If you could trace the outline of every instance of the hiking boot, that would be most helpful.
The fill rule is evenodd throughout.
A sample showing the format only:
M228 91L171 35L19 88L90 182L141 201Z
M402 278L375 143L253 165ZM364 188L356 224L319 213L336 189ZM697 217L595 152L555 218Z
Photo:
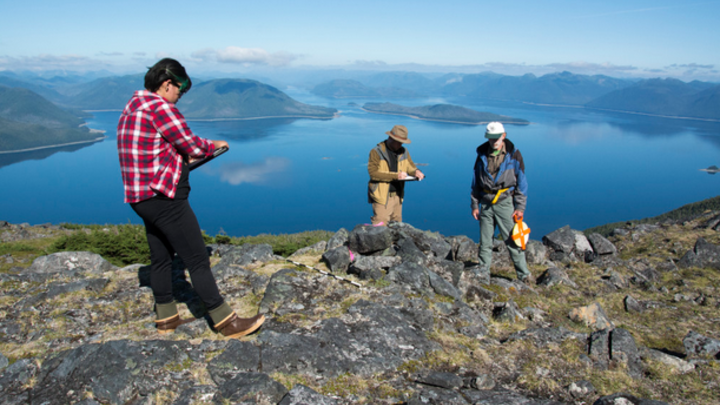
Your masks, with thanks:
M260 314L250 318L239 318L234 311L231 315L221 322L215 325L216 330L229 338L235 338L247 335L255 331L263 324L265 319L264 315Z
M155 321L157 328L158 333L162 334L166 334L174 332L176 328L183 324L194 321L192 319L182 320L178 313L168 318L161 320L157 320Z

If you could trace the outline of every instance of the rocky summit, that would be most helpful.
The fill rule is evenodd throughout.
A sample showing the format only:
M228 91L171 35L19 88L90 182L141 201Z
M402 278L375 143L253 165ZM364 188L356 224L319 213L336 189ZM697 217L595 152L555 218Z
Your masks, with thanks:
M87 230L71 230L59 226L0 223L0 283L0 404L460 404L599 404L715 404L720 402L720 237L716 211L691 218L638 225L628 223L605 235L583 233L565 226L528 244L527 257L536 282L527 285L517 280L505 244L495 243L492 268L478 265L477 244L466 236L445 236L398 222L383 228L359 225L350 231L341 228L331 239L304 248L287 257L278 256L268 244L208 244L213 271L222 294L241 317L264 313L268 320L258 332L241 339L226 339L214 331L179 259L174 264L174 293L183 317L193 319L169 335L157 334L147 264L117 267L95 253L79 251L35 253L44 240Z

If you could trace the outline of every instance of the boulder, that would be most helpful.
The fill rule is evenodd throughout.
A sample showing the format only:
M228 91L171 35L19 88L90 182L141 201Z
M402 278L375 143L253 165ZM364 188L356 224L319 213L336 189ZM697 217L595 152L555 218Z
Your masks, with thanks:
M546 270L538 279L536 284L548 287L552 287L556 285L563 284L573 288L578 288L577 284L572 281L564 270L554 267L553 267Z
M289 256L288 258L292 258L297 257L302 255L311 254L319 252L324 252L327 247L327 241L320 241L310 246L299 249Z
M313 290L313 284L308 280L309 276L305 273L299 272L294 269L285 268L280 270L273 274L266 288L265 293L259 307L259 313L265 314L274 312L284 304L293 300L297 301L301 300Z
M463 263L449 260L439 260L433 257L433 261L429 261L427 268L439 275L452 284L457 287L459 283L460 279L464 272L464 267Z
M225 252L221 254L222 258L218 265L224 264L228 265L245 266L262 263L274 260L274 256L272 248L269 244L245 244L240 246L233 246L228 248Z
M328 250L333 249L340 246L347 245L349 237L349 232L345 228L341 228L328 240L326 248Z
M342 245L328 250L322 255L322 260L325 262L332 273L343 273L347 272L351 263L351 259L350 252L347 246Z
M598 233L594 233L586 237L591 245L593 250L596 254L601 256L606 255L615 255L617 252L617 248L607 239Z
M451 260L459 262L478 262L478 245L473 240L466 236L462 235L460 236L453 236L446 239L447 242L451 245L450 258Z
M642 312L644 308L642 307L640 303L631 296L627 295L624 299L624 303L625 309L628 312Z
M60 252L36 258L30 267L22 271L22 274L35 273L45 274L76 271L93 274L99 274L116 269L116 267L97 254L89 252Z
M687 335L683 339L683 343L687 356L710 356L718 358L720 355L720 340L707 337L693 331L689 331Z
M530 265L544 265L547 261L548 255L548 251L546 246L539 241L534 240L530 240L526 246L525 252L527 263Z
M589 253L595 253L590 243L584 233L580 231L574 231L575 235L575 241L574 245L573 250L578 257L585 257Z
M386 280L408 287L417 292L424 294L430 294L431 291L429 278L427 269L416 263L408 261L404 261L402 264L390 268L386 277Z
M511 300L512 301L495 303L493 311L493 318L501 322L507 322L514 323L525 319L517 304Z
M716 269L720 269L720 247L717 246L706 241L703 237L699 237L693 249L688 251L677 263L677 268L704 267L708 267Z
M550 233L542 238L543 243L554 251L568 254L572 253L576 242L575 232L567 225Z
M601 329L590 334L589 339L588 351L595 367L601 370L605 370L609 367L610 353L610 329Z
M642 364L635 341L631 334L627 330L620 328L616 328L610 332L610 359L625 365L628 375L635 379L643 377Z
M569 315L570 319L576 322L581 322L590 327L596 330L599 330L609 328L613 328L614 324L610 321L599 303L594 303L585 307L579 307L572 310Z
M401 257L402 262L412 262L420 265L424 265L428 260L427 256L416 246L414 241L410 238L402 238L398 240L397 245L398 250L397 255Z
M350 250L363 254L369 254L387 249L393 244L393 233L391 229L386 226L371 226L357 225L350 233L348 238Z
M427 270L428 278L433 291L437 294L454 298L455 300L459 300L463 297L461 293L453 284L437 274L437 273Z
M640 356L644 361L653 360L658 362L669 368L673 373L680 374L685 374L691 372L695 369L695 365L676 356L668 354L659 350L646 348L642 348L638 351Z
M348 270L348 273L358 275L359 278L364 279L378 279L385 275L388 269L401 263L401 258L397 256L358 256L356 260L353 262Z

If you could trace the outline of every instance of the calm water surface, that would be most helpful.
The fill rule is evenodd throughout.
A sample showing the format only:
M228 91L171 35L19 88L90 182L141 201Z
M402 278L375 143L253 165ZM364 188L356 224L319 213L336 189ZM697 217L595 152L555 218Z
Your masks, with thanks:
M338 108L343 116L330 120L267 120L212 122L190 121L190 126L200 137L229 140L231 151L192 173L190 200L203 228L212 236L222 231L235 236L323 229L334 231L370 221L371 209L366 196L367 160L370 149L387 137L384 133L398 123L409 127L411 156L427 176L426 180L407 184L403 219L416 227L451 235L463 234L478 240L478 226L470 215L469 192L476 147L483 142L484 127L419 121L404 117L368 114L357 107L372 99L329 100L298 91L287 92L301 102ZM485 103L469 100L426 99L392 101L402 105L425 105L448 101L478 110L528 119L533 125L506 127L508 138L518 146L525 158L529 189L526 217L534 240L566 224L579 230L612 222L658 215L682 205L717 195L720 178L698 170L720 162L720 124L623 114L614 114L571 108L554 108L511 103ZM140 223L139 219L124 201L115 141L115 129L120 112L98 112L89 122L89 127L107 130L108 140L84 148L0 157L0 219L15 223Z

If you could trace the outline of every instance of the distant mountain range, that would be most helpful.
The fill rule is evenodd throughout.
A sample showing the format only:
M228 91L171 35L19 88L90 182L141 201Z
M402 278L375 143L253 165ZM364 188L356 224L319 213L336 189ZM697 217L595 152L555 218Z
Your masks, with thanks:
M674 79L649 79L634 84L625 88L614 91L598 98L586 104L587 107L594 108L668 116L715 119L720 119L720 85L696 81L687 83Z
M407 99L419 97L464 98L523 102L541 104L583 106L587 108L687 118L720 120L720 84L695 81L688 83L673 79L628 80L598 75L590 76L561 72L538 77L534 75L508 76L487 72L476 74L422 74L414 72L390 72L374 73L346 72L352 79L343 78L313 85L311 92L325 97L350 98ZM104 73L81 75L64 72L42 76L27 72L17 73L2 71L0 75L0 118L3 124L0 128L0 150L9 150L91 139L96 135L79 126L87 114L79 110L121 110L135 91L143 88L143 75L111 76L101 77ZM208 81L196 80L191 91L181 99L179 106L182 112L190 119L240 119L270 117L303 117L329 119L338 112L334 109L300 103L276 88L257 81L245 79L217 79ZM385 104L381 107L366 105L366 109L438 120L446 120L469 123L503 119L477 115L483 113L445 104L414 108ZM343 71L332 71L332 75L343 76Z
M335 80L315 86L312 90L312 93L325 97L342 98L351 98L355 97L372 98L412 98L421 97L420 95L411 90L397 87L369 87L355 80Z
M441 104L418 107L407 107L390 103L366 103L363 107L365 110L376 113L407 116L414 118L435 121L476 125L493 121L497 121L508 124L529 124L527 120L485 112L480 112L460 106L447 104Z
M101 78L87 82L73 81L52 89L48 83L56 84L62 80L41 79L36 83L27 83L16 77L0 74L0 147L0 151L9 151L93 140L101 136L81 126L85 123L82 118L90 115L80 110L121 110L135 91L144 88L144 79L142 75ZM338 113L336 109L309 105L296 101L274 87L253 80L237 79L218 79L194 84L192 90L179 101L180 109L188 119L298 118L308 118L331 119ZM31 88L43 93L47 98L43 97Z
M37 94L27 89L0 86L0 151L10 151L79 142L93 141L102 135L94 133L84 126L84 121L71 111L64 110Z
M573 74L569 72L554 73L538 77L532 74L520 76L507 76L489 72L477 74L449 74L433 77L427 77L413 72L389 72L359 77L354 80L334 80L314 86L311 91L316 95L339 98L409 98L418 96L479 99L523 102L536 104L582 106L589 108L667 116L720 120L720 84L695 81L687 83L674 79L656 79L638 80L620 79L599 75L590 76Z

